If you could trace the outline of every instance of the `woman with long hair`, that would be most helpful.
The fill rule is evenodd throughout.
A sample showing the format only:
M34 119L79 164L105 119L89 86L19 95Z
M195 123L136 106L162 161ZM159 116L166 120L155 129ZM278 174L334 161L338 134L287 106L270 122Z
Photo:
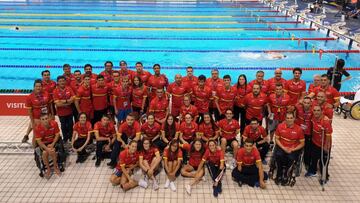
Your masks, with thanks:
M206 143L206 146L210 140L217 140L219 136L218 129L218 128L215 122L212 118L210 114L211 113L204 113L203 118L204 118L202 122L199 125L198 131L198 135L201 136L202 141Z
M167 147L164 151L163 160L164 158L164 167L167 177L167 179L165 183L164 188L170 188L174 192L176 191L176 187L174 182L179 174L180 174L180 170L182 163L183 158L182 151L179 146L179 141L177 140L173 140L169 143L169 147Z
M247 87L247 80L246 75L242 74L240 75L239 75L237 84L234 85L234 86L237 90L237 95L235 100L234 111L234 119L238 121L240 117L240 130L241 134L242 134L245 128L245 114L246 112L244 102L244 98L248 92Z
M138 113L140 117L145 111L145 108L146 102L148 95L148 89L143 83L140 77L138 76L134 76L133 81L132 96L131 100L132 108L133 111Z

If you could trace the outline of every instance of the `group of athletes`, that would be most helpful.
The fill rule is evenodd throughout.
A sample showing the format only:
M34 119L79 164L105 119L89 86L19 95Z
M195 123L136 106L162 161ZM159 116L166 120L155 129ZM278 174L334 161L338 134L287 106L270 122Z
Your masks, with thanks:
M270 148L275 147L273 154L277 167L275 183L279 185L286 185L288 177L287 171L293 162L297 160L302 153L307 177L316 176L320 155L330 156L331 145L333 109L339 106L339 91L333 87L327 74L314 76L314 82L307 91L305 81L301 80L302 70L298 68L293 69L293 78L287 80L283 78L281 69L277 69L271 79L265 80L263 71L257 71L255 80L248 82L245 74L239 75L235 84L231 84L232 76L226 75L220 78L218 69L213 69L209 78L203 75L194 76L192 67L186 67L186 77L176 73L173 83L169 84L168 77L160 72L161 68L158 63L153 66L153 74L144 70L141 62L137 62L135 66L136 70L129 70L125 61L119 61L120 69L116 70L110 60L104 63L104 70L98 75L92 72L92 67L89 63L84 66L84 72L77 70L72 73L70 65L63 65L63 75L58 76L56 82L50 79L50 70L42 70L42 79L35 80L33 92L27 97L26 104L31 119L27 133L22 142L27 142L32 128L34 133L32 144L42 149L42 158L46 168L45 177L51 177L49 157L53 160L55 174L61 175L57 162L56 144L60 142L78 154L77 163L83 163L89 155L86 149L88 145L96 143L96 167L100 166L103 159L110 158L109 167L115 169L109 180L114 185L119 185L125 191L138 186L146 188L152 181L152 189L159 190L159 184L156 178L161 168L165 169L167 177L164 187L176 191L175 181L179 175L193 179L185 188L189 195L193 187L204 179L206 167L213 181L213 194L216 198L222 191L221 181L226 169L232 170L232 178L240 185L245 184L266 189L265 181L267 176L263 169L263 164L267 164L265 158ZM60 121L61 133L58 124L54 119L57 114ZM225 155L229 150L232 155L225 159Z

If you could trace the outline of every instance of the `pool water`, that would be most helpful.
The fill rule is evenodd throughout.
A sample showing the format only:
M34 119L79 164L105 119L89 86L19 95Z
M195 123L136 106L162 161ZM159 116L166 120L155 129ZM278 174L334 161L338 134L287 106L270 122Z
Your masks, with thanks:
M302 77L309 84L312 80L312 75L325 73L324 69L309 70L306 68L326 68L334 65L336 58L345 58L347 67L360 67L360 58L358 53L342 54L324 53L320 59L319 53L312 53L312 49L335 50L348 50L347 45L332 39L325 39L326 35L303 24L259 2L242 2L238 3L211 1L128 1L38 1L26 0L10 1L0 1L0 89L30 89L34 79L39 78L41 71L47 68L51 70L53 79L62 72L61 66L65 63L72 64L73 70L82 68L84 64L89 63L95 67L94 72L101 73L103 63L108 60L113 61L117 69L119 60L126 60L131 69L137 61L141 61L150 72L153 64L159 63L172 82L176 73L186 74L184 67L193 66L196 75L204 74L209 77L211 68L218 68L221 75L230 74L235 82L238 75L244 73L248 76L249 80L254 79L256 70L265 70L265 78L273 77L273 71L279 67L301 67L305 69ZM349 71L354 78L343 85L342 91L356 91L360 85L360 71ZM273 60L267 52L277 51L287 56L279 60ZM284 77L288 79L292 77L291 71L284 71ZM294 50L302 51L294 54Z

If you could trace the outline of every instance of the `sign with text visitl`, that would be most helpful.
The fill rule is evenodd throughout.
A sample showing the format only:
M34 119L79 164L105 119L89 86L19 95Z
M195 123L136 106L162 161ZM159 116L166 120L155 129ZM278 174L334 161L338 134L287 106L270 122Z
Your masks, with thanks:
M0 94L0 116L24 116L28 115L27 110L25 107L25 103L27 94Z

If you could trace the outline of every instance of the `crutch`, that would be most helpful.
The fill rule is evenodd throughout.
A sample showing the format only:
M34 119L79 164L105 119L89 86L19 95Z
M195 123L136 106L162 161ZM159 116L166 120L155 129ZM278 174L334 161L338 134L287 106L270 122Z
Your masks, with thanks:
M325 130L326 129L322 128L321 143L321 156L322 172L320 182L320 183L322 187L322 191L325 191L325 185L327 177L327 168L329 161L330 157L329 154L327 154L326 161L324 159L324 146Z

